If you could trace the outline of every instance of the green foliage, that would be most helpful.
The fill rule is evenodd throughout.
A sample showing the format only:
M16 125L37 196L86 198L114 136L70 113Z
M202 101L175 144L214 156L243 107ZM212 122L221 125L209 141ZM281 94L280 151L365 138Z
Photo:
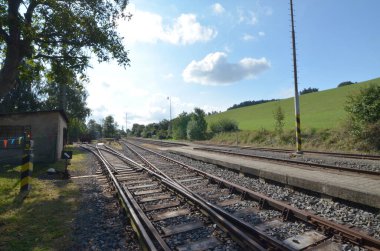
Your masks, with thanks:
M192 119L192 120L189 121L187 125L187 138L190 140L200 140L204 138L204 133L203 135L201 129L199 125L196 121Z
M87 125L88 132L91 140L98 139L102 137L102 126L95 121L96 120L90 119Z
M89 64L89 60L92 55L97 56L99 62L109 61L113 57L118 63L125 66L129 64L128 54L123 45L122 40L116 30L117 24L122 20L131 16L124 13L128 1L100 0L76 1L65 1L47 0L43 1L27 0L13 0L5 2L1 0L0 17L0 60L3 64L0 73L0 98L15 86L15 80L23 69L20 65L23 60L33 60L35 64L40 65L42 70L47 70L52 62L60 62L77 73L84 73Z
M371 150L371 148L380 149L380 86L371 85L367 88L359 90L361 91L356 95L349 96L345 109L350 114L350 118L347 122L347 127L350 134L354 136L356 140L362 142L361 148L363 148L366 150Z
M35 111L39 110L41 106L41 102L38 97L37 91L32 88L32 83L26 81L22 81L19 79L17 79L18 85L5 95L3 99L0 99L0 113L24 112L27 111Z
M117 133L117 127L118 127L117 123L115 123L113 116L109 115L104 119L102 129L103 127L103 137L108 138L112 138L117 136L116 131Z
M71 118L70 120L69 118L68 131L68 135L69 141L70 143L74 142L78 142L81 136L87 133L87 128L85 124L81 119L75 118Z
M87 106L86 100L88 95L85 89L83 81L79 81L76 77L75 72L59 63L53 63L50 71L46 75L47 82L41 87L40 94L45 97L45 98L41 105L41 110L54 110L58 109L63 110L67 113L69 117L74 118L80 119L84 121L86 117L90 115L90 110Z
M172 120L172 130L173 138L176 139L186 139L187 137L187 125L188 123L191 119L191 115L186 113L187 112L184 112L180 114L176 118Z
M215 134L223 132L232 132L237 131L239 130L238 125L238 124L235 120L228 118L223 118L219 120L210 124L210 128L211 132Z
M367 88L361 89L359 95L350 95L346 107L346 111L351 115L353 119L363 123L377 123L380 119L380 86L371 85Z
M207 123L205 119L205 113L202 109L198 108L195 108L193 113L191 115L191 119L188 123L186 128L187 138L191 140L201 140L206 138Z
M356 84L350 81L346 81L341 83L336 87L341 87L349 85Z
M245 101L238 104L235 104L231 107L227 108L227 110L236 109L242 107L256 105L269 102L275 101L278 99L272 99L270 100L262 100L254 101L256 100L249 101Z
M318 88L314 88L308 87L310 88L305 88L300 92L300 96L301 95L309 93L318 92L319 90Z
M284 113L281 107L282 106L278 106L278 108L273 112L273 116L275 121L275 132L279 135L281 136L283 132L284 125L284 121L285 117Z
M133 124L131 132L131 135L137 137L141 137L142 135L142 133L145 127L146 126L142 125L136 123L134 124Z

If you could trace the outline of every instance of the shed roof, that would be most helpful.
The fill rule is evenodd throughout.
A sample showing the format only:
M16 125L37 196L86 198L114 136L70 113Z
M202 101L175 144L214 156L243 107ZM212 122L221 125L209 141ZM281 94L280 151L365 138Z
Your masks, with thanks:
M66 114L63 110L48 110L46 111L36 111L22 112L4 113L0 114L0 117L4 117L14 115L27 115L31 114L48 113L59 112L60 114L66 122L67 123L69 122L68 118Z

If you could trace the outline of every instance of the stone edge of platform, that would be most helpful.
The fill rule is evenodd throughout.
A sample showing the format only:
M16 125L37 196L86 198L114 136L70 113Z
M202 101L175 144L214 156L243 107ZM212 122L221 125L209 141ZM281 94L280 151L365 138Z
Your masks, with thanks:
M277 182L288 186L295 187L307 190L312 191L325 195L368 206L380 209L380 193L379 195L367 193L350 189L350 188L326 184L308 179L301 178L297 177L291 177L287 175L279 174L274 172L261 170L255 168L219 160L201 156L198 155L171 149L170 152L194 159L214 164L246 174L252 175L261 178Z

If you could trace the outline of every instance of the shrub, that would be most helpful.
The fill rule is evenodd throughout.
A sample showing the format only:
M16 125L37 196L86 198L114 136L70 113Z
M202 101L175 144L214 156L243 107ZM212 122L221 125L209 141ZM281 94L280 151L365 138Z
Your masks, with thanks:
M211 124L210 126L210 130L215 134L222 132L232 132L237 131L239 130L238 125L236 121L228 118L223 118L218 121Z
M200 126L197 122L197 121L193 119L189 121L187 125L187 138L191 140L198 140L203 139L204 134L202 134L202 131Z
M363 150L380 149L380 86L371 85L367 88L361 89L359 94L354 96L349 96L345 109L349 113L350 117L347 122L346 126L349 132L356 140Z
M351 116L355 120L364 123L375 123L380 120L380 86L371 85L367 88L361 89L359 94L354 96L350 96L346 105L345 109Z
M275 121L275 132L279 135L281 136L283 132L283 128L285 124L284 120L285 118L284 112L283 111L281 107L282 106L278 106L278 107L273 113L273 114Z

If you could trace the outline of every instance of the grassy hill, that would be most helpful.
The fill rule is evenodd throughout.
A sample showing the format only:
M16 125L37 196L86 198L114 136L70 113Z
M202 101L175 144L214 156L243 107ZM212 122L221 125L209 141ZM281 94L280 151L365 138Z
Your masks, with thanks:
M301 122L301 127L305 129L313 128L318 129L337 128L347 115L344 109L345 104L348 96L359 92L360 88L366 87L371 84L380 85L380 78L375 79L343 87L307 94L300 96ZM208 124L225 117L233 119L237 121L241 130L257 130L263 128L270 130L274 130L274 123L273 112L279 105L283 109L285 116L285 124L284 129L292 129L294 126L294 98L289 98L278 101L272 102L230 110L219 114L211 115L206 117Z

